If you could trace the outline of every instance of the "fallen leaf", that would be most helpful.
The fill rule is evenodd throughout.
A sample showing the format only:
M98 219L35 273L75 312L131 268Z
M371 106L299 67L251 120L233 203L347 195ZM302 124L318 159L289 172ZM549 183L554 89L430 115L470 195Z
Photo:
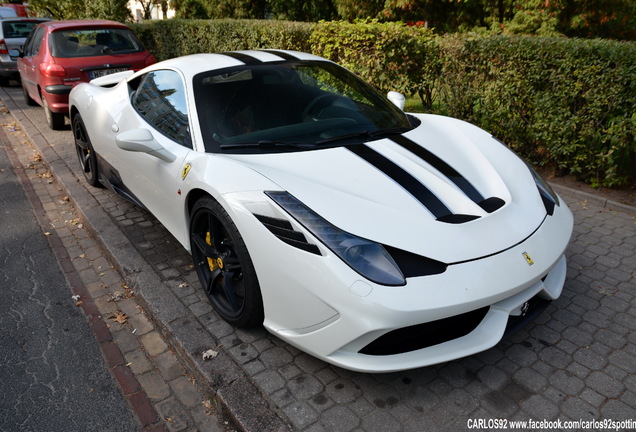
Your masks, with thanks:
M219 352L212 349L209 349L203 353L202 356L203 360L209 360L214 358L218 356L219 354Z
M124 324L128 321L128 316L124 313L120 311L116 311L109 319L110 319L120 324Z
M206 414L208 416L212 415L214 411L214 407L210 399L207 399L202 401L202 403L206 411L205 415Z

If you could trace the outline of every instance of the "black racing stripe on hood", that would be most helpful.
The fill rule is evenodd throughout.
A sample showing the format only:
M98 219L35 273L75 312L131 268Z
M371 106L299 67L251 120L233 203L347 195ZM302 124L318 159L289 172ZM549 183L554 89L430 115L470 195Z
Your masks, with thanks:
M380 170L399 184L421 203L438 219L447 217L452 215L452 213L441 200L419 181L405 170L384 156L364 144L348 146L346 148Z
M436 155L406 137L400 135L389 138L391 140L419 157L432 166L448 178L474 202L478 204L482 203L485 199L469 181L447 163Z
M247 65L252 65L260 64L264 63L260 60L247 54L235 52L224 52L220 54L236 59L246 64Z

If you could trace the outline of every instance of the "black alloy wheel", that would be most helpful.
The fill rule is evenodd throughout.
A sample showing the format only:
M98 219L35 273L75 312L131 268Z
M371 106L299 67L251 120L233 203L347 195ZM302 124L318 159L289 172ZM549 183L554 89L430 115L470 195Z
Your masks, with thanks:
M75 143L76 150L79 162L87 182L92 186L97 187L101 186L98 176L97 156L92 146L82 119L80 115L76 114L73 118L72 127Z
M249 327L262 324L264 315L261 295L255 270L244 242L236 227L222 206L210 197L204 197L197 202L192 210L190 224L190 238L193 260L199 279L210 302L218 314L229 323L237 327Z

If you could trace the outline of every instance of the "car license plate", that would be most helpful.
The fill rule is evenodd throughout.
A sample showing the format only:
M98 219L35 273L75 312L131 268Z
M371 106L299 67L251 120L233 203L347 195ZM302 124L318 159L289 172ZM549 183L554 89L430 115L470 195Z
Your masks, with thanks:
M91 79L97 78L116 73L126 71L129 69L125 68L113 68L111 69L106 69L94 70L89 72L89 75Z

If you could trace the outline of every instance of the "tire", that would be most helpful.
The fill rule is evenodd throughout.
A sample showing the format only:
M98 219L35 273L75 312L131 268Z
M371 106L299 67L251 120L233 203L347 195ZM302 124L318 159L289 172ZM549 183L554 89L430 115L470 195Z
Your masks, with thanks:
M45 97L42 95L41 97L46 119L50 129L55 130L62 130L65 125L65 118L64 114L52 112Z
M30 96L26 88L25 87L23 82L21 82L21 85L23 94L25 101L28 106L36 106L38 105L36 101L30 97Z
M229 323L237 327L251 327L263 324L264 315L262 298L255 270L245 244L237 228L221 205L210 197L204 197L197 201L191 213L190 224L190 238L192 254L198 277L211 304L218 314Z
M101 187L98 174L97 155L92 146L82 119L80 115L76 114L73 118L72 123L72 127L77 155L81 168L88 183L92 186L97 187Z

